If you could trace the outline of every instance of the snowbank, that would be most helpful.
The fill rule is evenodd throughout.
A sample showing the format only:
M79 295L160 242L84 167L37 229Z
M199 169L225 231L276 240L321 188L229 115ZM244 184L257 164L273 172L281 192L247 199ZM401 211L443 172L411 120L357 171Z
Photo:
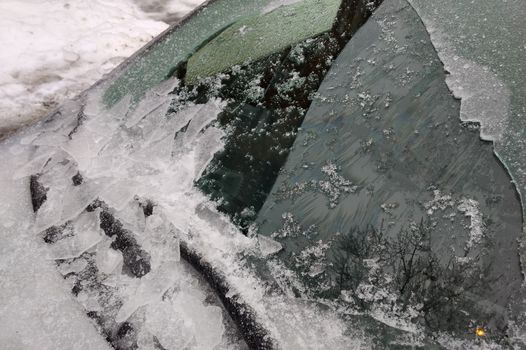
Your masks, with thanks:
M160 20L174 21L203 1L201 0L142 1L134 0L94 0L90 1L68 0L5 0L0 3L0 41L4 44L0 55L0 135L28 123L44 115L66 99L73 97L94 83L162 31L169 26Z

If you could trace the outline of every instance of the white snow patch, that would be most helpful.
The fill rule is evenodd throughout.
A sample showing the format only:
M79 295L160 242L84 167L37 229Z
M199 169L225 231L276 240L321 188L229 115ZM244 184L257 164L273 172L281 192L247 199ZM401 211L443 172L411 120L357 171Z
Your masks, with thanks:
M484 231L483 214L481 213L479 204L477 200L463 198L459 202L457 209L465 215L465 216L470 218L470 234L469 239L466 244L466 250L470 250L474 246L478 245L482 240L484 235Z
M150 18L170 24L177 22L179 20L192 10L205 1L206 0L133 0Z
M442 194L440 190L434 189L433 194L434 198L424 204L424 208L425 208L428 215L433 215L437 210L443 211L454 206L455 202L450 194Z
M2 0L0 4L0 41L3 45L0 56L0 137L4 134L40 118L67 99L74 97L94 83L162 31L169 26L162 21L171 15L180 18L204 0L137 1L129 0L93 0L89 1L47 0ZM140 9L151 10L145 13Z

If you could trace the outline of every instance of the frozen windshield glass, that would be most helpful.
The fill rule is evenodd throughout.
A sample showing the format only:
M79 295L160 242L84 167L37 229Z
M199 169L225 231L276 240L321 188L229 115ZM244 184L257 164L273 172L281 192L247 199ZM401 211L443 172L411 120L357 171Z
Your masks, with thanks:
M5 262L32 255L52 261L65 280L49 282L52 293L71 293L104 341L116 349L287 349L524 348L526 299L521 252L524 248L523 211L515 184L522 189L522 119L524 112L523 52L524 6L512 0L494 6L482 0L476 10L485 16L470 16L470 1L367 0L211 0L177 27L172 28L83 96L62 106L52 117L0 143L6 169L0 169L6 204L2 206L7 245ZM37 233L38 249L19 242ZM55 314L50 306L33 305L37 314ZM32 201L16 206L22 193ZM31 268L44 275L47 264ZM25 302L10 290L9 300ZM63 345L72 348L70 337L64 336ZM50 322L60 322L58 314ZM74 322L83 324L78 314Z

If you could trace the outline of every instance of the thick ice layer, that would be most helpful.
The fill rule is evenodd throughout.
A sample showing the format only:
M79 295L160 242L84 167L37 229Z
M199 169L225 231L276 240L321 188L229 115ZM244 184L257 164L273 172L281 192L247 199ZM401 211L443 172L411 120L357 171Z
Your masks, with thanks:
M186 227L193 211L185 193L192 190L192 182L220 146L223 132L209 125L221 110L222 102L214 100L204 106L190 106L176 115L165 116L166 108L161 115L153 108L137 119L137 124L126 128L124 119L129 108L129 99L124 99L109 111L96 109L97 94L92 94L94 100L83 107L71 106L70 113L59 120L50 121L32 129L2 145L5 174L1 177L6 189L13 187L10 182L16 181L21 184L13 188L13 196L5 195L2 215L13 218L2 222L8 241L3 246L16 252L21 257L33 254L25 264L33 264L38 258L35 248L48 258L60 261L60 271L65 275L85 275L93 265L98 271L96 278L115 290L105 298L122 300L122 306L108 311L102 290L86 285L77 295L77 300L87 312L98 312L105 318L109 312L118 324L135 317L131 322L144 325L140 338L141 348L151 348L154 336L168 347L175 346L166 333L162 314L147 311L149 307L158 308L167 303L174 303L172 313L180 319L181 326L170 330L184 336L187 348L211 349L223 342L224 327L221 308L208 306L193 277L179 263L179 237L175 227L163 213L163 201L171 202L173 208L183 207L187 209L179 226ZM122 214L124 223L136 230L141 247L150 254L151 272L139 279L131 279L122 274L123 253L113 248L114 239L108 238L101 229L101 210L84 211L97 198L104 200ZM2 343L17 348L17 344L27 343L31 349L38 337L17 336L15 332L17 325L10 320L13 309L35 319L35 327L40 320L55 325L67 311L62 300L59 305L50 298L51 307L65 308L43 319L31 312L40 308L32 299L14 298L6 290L3 295ZM88 348L99 341L103 349L103 339L97 334L79 309L77 315L70 315L67 322L86 323L87 331L77 325L75 331L81 334L70 341L71 330L55 342L52 336L42 346L52 348ZM9 212L18 199L16 190L28 197L28 175L39 174L38 181L47 190L46 199L38 210L33 228L28 218L32 217L29 205L17 215ZM151 198L156 201L156 209L146 219L136 200L137 196ZM23 274L6 274L3 286L24 287L23 278L30 270ZM58 289L69 299L65 283L56 278L44 287L51 291ZM185 138L184 148L176 148L176 133L186 126L189 133L178 135ZM43 247L39 237L31 235L46 230L47 247ZM169 101L166 89L157 90L157 96L165 102ZM24 232L16 238L9 233L16 227ZM137 310L151 316L137 320ZM16 256L6 251L3 259L12 259ZM7 260L2 262L2 269L12 265ZM44 266L54 271L49 259ZM170 290L173 299L163 297ZM180 285L184 279L190 286ZM36 271L46 276L42 268ZM28 223L21 227L14 223ZM80 342L73 346L73 340Z
M40 237L35 236L31 228L33 220L28 178L12 179L14 169L20 168L32 153L16 145L20 139L13 139L0 144L0 197L0 212L2 216L0 223L0 236L2 240L0 248L0 348L5 349L33 349L52 350L89 349L93 350L110 349L104 338L95 329L80 306L72 301L70 291L58 273L55 265L48 257L50 252L43 244ZM63 273L79 269L83 267L70 265Z
M203 104L188 103L169 113L168 104L175 96L167 94L177 83L174 79L149 92L143 103L134 109L130 107L130 98L124 98L108 111L102 106L98 90L91 91L87 103L66 105L61 115L35 126L10 140L8 160L16 161L13 174L5 174L5 182L17 177L26 183L28 175L35 175L47 196L36 213L35 224L27 227L27 235L32 231L34 240L43 236L48 247L38 246L52 259L58 259L59 270L71 285L77 302L91 315L95 315L99 326L114 337L114 346L127 348L130 335L122 330L123 325L134 330L134 339L141 349L150 349L156 341L166 348L217 349L233 346L225 334L225 322L221 309L208 303L198 284L179 260L179 241L183 241L223 276L230 289L227 297L239 300L253 310L254 317L282 348L325 348L346 349L350 343L362 344L362 340L348 334L347 326L333 311L322 311L316 303L291 297L271 288L243 263L242 257L247 255L264 256L273 255L281 249L280 244L268 238L247 238L226 217L218 212L208 198L194 188L193 184L218 150L222 148L225 132L213 124L225 104L214 98ZM13 222L3 222L8 226L26 220L27 210ZM131 253L137 255L143 265L134 269ZM24 304L34 302L30 299L15 304L25 312ZM13 332L8 337L19 339ZM119 234L110 233L119 228Z

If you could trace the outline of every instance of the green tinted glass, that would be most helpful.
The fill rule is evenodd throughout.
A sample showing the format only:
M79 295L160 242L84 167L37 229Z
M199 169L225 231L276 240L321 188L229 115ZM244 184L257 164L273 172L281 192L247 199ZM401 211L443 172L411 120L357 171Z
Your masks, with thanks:
M341 0L305 0L292 5L280 7L267 14L255 16L238 21L223 32L191 57L188 63L187 81L191 83L199 76L205 77L221 72L234 65L252 62L281 50L290 45L330 30L334 22Z

